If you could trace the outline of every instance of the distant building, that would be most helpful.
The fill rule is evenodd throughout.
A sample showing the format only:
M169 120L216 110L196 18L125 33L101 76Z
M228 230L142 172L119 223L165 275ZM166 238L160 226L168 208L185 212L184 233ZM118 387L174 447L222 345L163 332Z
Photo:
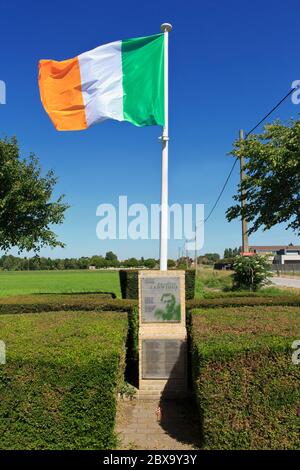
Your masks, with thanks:
M274 264L300 264L300 245L293 245L291 244L286 246L281 245L261 246L250 246L249 249L250 252L263 255L269 255L270 262Z

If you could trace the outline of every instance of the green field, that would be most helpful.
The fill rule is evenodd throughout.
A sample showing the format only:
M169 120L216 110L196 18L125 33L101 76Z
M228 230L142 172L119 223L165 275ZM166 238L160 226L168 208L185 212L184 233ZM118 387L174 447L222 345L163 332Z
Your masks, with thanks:
M119 274L116 272L77 270L71 270L69 271L34 271L0 272L0 297L16 295L39 293L54 293L91 292L113 292L120 298Z
M65 271L0 271L0 297L49 293L89 293L110 292L115 294L119 299L121 296L119 278L119 273L114 271L63 270ZM232 282L231 271L214 271L210 269L203 270L198 271L198 276L196 281L195 294L196 298L206 297L208 298L223 295L236 296L240 296L241 292L231 292ZM289 289L279 288L272 286L263 289L254 295L263 295L270 296L286 294L295 293L295 289Z

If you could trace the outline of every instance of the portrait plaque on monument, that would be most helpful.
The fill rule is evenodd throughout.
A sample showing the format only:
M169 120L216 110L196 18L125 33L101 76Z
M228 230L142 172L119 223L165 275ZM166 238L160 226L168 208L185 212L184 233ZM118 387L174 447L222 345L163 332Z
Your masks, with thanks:
M144 379L154 379L183 378L185 371L185 342L177 339L172 340L144 339L142 346L142 375Z
M177 323L181 321L180 287L180 281L179 277L163 277L146 277L141 279L141 294L142 322L148 323L159 322L167 323L169 322L173 322Z

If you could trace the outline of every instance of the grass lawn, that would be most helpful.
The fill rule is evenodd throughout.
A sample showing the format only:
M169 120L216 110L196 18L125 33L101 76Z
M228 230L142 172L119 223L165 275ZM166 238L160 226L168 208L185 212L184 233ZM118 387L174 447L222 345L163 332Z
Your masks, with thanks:
M212 292L226 289L230 289L232 286L232 271L218 270L214 270L211 268L204 269L199 269L195 285L195 297L201 297L205 296L207 292L212 291Z
M199 269L195 285L195 298L207 298L226 297L255 296L272 296L291 295L299 293L299 289L282 287L278 287L273 285L267 286L256 292L242 291L231 291L233 284L233 278L232 280L233 271L221 270L214 270L210 268Z
M93 292L114 292L119 297L121 297L118 272L95 271L81 270L73 270L71 271L34 271L0 272L0 297L4 297L8 296L37 293L60 293Z
M76 293L87 292L91 293L104 292L113 292L119 299L121 296L119 278L119 273L114 271L65 270L67 271L28 271L6 272L0 271L0 297L4 297L20 295L51 293ZM232 286L232 272L213 270L210 267L205 269L200 269L196 280L195 293L195 298L209 298L223 296L242 296L243 292L233 292L229 290ZM250 293L250 295L270 296L295 293L296 289L288 289L271 286L263 289L256 293ZM249 296L249 292L244 294Z
M203 436L203 448L211 449L300 449L299 431L300 423L300 366L292 363L292 342L300 338L300 314L299 307L270 306L244 307L201 309L194 310L192 316L193 374L197 400L200 411Z
M56 312L56 313L0 315L0 339L6 343L6 365L0 365L0 449L112 449L116 443L114 428L116 405L116 394L124 373L125 361L125 343L127 335L127 313L109 312Z

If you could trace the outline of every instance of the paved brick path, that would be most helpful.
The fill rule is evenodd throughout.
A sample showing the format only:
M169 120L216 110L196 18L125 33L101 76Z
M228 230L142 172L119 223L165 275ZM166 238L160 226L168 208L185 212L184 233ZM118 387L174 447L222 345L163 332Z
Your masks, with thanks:
M126 401L119 400L118 405L116 431L119 438L119 449L154 449L163 449L176 450L195 449L199 448L200 432L197 414L190 398L185 400L165 400L160 403L161 413L161 418L157 419L156 410L159 405L158 400L144 401L140 400Z

